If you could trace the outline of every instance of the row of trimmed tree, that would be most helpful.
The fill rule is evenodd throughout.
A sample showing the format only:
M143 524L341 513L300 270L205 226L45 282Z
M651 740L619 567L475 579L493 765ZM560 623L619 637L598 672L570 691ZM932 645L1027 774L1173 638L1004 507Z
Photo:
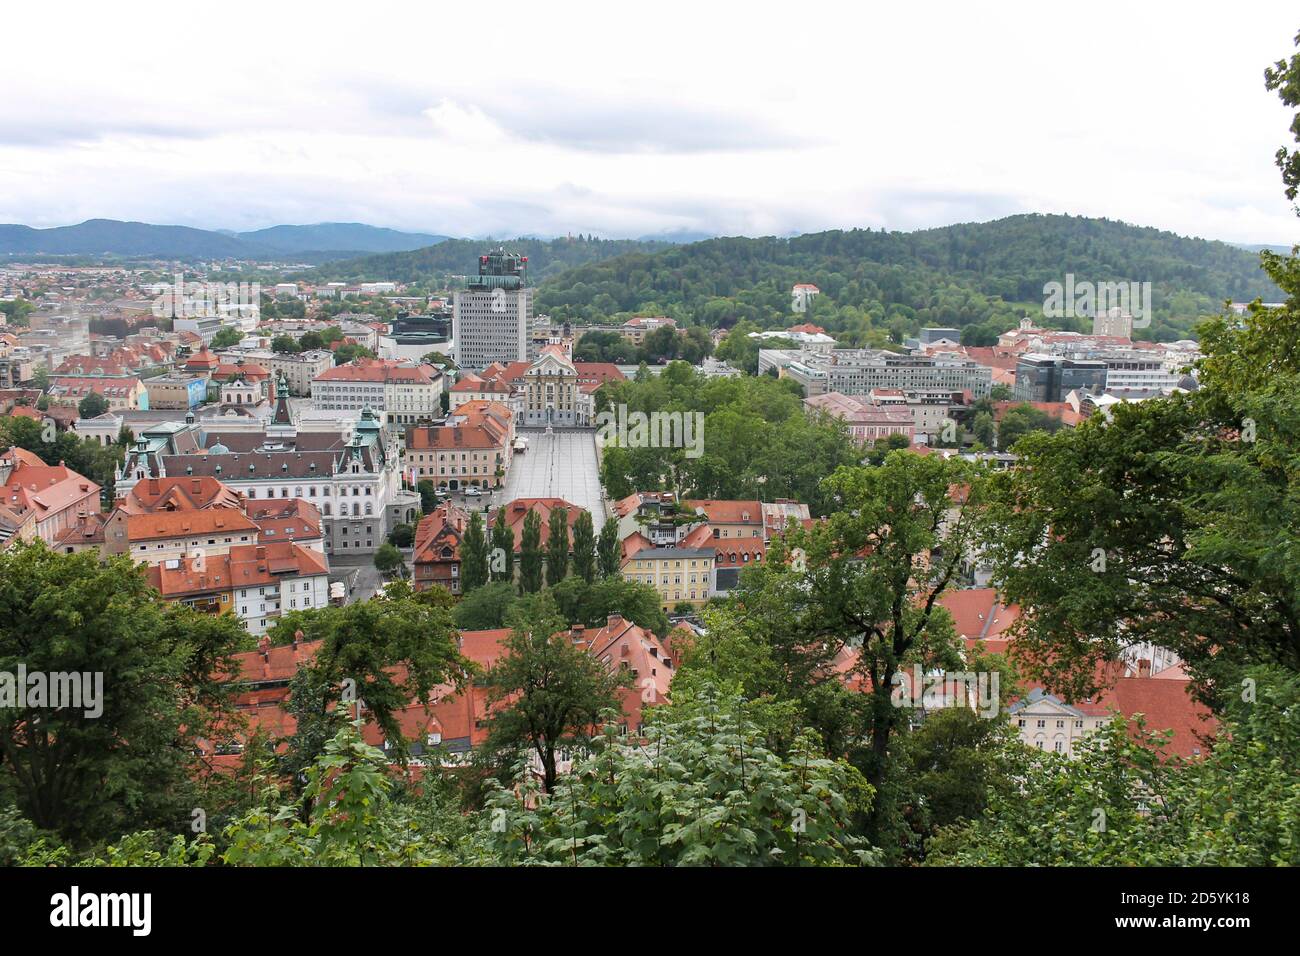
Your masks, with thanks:
M473 512L460 545L461 593L467 593L492 581L518 581L519 593L536 593L545 585L554 586L572 573L589 583L619 574L621 555L617 519L608 518L597 537L590 511L581 509L570 533L569 510L562 508L553 509L549 515L547 542L542 545L542 520L537 510L530 510L523 521L516 576L515 533L507 521L504 508L498 508L490 528L486 527L480 512Z

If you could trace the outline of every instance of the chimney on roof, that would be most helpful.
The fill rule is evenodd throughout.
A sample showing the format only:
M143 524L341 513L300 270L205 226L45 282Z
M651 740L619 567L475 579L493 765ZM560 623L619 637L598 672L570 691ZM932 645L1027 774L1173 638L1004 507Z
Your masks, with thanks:
M1137 676L1141 678L1146 678L1151 676L1152 661L1146 658L1137 660Z
M292 642L292 647L297 650L301 641L304 639L304 635L303 630L299 629L295 631Z
M264 661L269 661L269 652L271 644L269 636L263 636L258 644L258 649Z

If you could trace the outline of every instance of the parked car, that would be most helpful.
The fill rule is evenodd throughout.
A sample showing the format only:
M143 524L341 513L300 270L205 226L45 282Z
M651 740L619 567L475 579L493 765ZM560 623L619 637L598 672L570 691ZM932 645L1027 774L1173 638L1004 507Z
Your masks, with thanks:
M471 486L465 489L464 494L467 497L478 497L482 495L480 489L474 486Z

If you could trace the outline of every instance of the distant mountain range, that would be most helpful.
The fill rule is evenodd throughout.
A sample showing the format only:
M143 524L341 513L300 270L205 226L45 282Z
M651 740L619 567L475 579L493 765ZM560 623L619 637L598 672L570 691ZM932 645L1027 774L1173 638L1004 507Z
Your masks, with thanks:
M39 229L23 225L0 225L0 255L35 255L152 257L183 259L237 259L305 261L314 262L372 254L412 250L443 242L447 236L404 232L357 223L322 223L310 225L280 225L243 233L93 218L77 225Z
M253 231L215 230L94 218L72 226L38 228L17 224L0 224L0 256L55 256L196 259L236 259L314 264L425 249L447 241L452 237L438 234L407 232L359 223L321 223L306 225L277 225ZM711 238L709 233L676 231L626 241L650 246L679 244ZM461 240L478 246L493 240Z

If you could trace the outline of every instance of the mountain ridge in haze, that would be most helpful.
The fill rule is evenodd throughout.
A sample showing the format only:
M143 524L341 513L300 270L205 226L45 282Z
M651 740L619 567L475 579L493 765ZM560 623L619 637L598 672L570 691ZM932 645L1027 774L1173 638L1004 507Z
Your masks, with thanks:
M279 225L253 231L239 232L106 219L93 219L73 225L39 229L19 224L0 224L0 254L20 255L159 256L168 258L273 259L305 255L337 254L338 258L422 248L443 241L449 237L425 233L410 233L358 223L320 223L308 225Z

